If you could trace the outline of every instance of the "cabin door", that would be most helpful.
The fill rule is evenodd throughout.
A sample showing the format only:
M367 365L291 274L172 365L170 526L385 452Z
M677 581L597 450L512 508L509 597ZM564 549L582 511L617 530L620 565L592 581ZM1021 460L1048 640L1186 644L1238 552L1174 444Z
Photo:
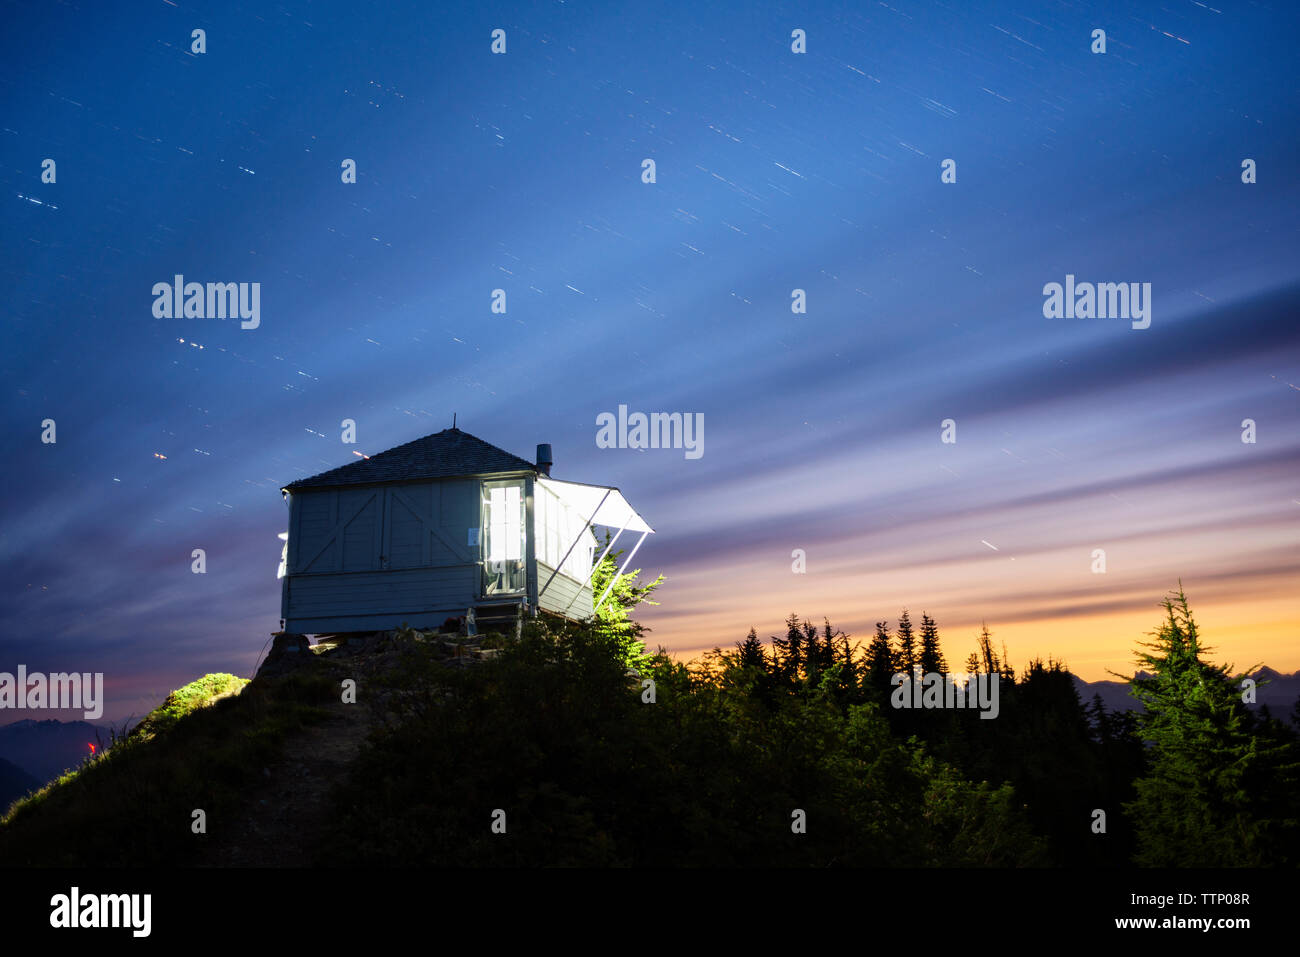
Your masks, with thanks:
M514 596L524 593L526 588L525 541L526 528L524 486L523 480L482 482L481 508L482 512L480 542L483 586L482 593L485 598L496 596Z

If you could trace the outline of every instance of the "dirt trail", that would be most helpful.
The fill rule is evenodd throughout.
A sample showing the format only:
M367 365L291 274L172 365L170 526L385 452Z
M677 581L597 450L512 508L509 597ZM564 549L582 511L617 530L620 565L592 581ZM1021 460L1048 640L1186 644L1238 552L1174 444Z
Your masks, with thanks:
M312 856L330 824L329 795L334 784L342 780L357 757L371 726L372 714L367 705L334 703L325 706L333 715L286 737L282 759L266 768L262 785L254 789L232 830L209 820L209 831L216 841L197 861L198 866L225 867L309 867L314 863Z

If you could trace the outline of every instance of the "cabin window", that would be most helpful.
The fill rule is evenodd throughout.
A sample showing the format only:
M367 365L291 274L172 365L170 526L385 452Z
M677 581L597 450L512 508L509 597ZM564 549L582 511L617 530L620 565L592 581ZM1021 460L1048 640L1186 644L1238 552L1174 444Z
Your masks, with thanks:
M584 532L585 519L548 489L538 484L536 488L535 513L539 559L552 568L557 568L564 574L579 581L585 581L591 569L594 537L590 531ZM565 559L565 554L578 536L583 537Z
M484 572L484 594L511 593L525 591L524 537L525 527L525 506L522 481L484 482L482 502L482 525L484 532L480 539Z

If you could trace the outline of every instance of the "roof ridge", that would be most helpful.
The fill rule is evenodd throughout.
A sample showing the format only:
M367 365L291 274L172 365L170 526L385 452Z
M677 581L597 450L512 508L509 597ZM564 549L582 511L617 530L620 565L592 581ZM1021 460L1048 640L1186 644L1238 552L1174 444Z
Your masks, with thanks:
M536 470L535 464L456 427L416 438L373 455L290 483L282 488L337 487L515 471Z

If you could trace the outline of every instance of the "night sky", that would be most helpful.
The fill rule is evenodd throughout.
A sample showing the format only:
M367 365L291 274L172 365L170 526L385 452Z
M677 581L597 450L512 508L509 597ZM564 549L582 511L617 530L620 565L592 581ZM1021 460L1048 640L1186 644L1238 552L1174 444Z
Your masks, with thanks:
M194 5L162 1L125 6L55 3L10 8L0 44L0 161L4 496L0 527L0 670L105 672L110 720L142 715L172 689L210 670L250 674L279 617L280 486L452 425L530 460L539 441L554 444L556 478L619 486L657 531L636 556L647 575L666 574L649 641L683 655L780 630L790 611L868 638L875 620L934 615L950 662L960 667L983 620L1016 663L1054 655L1090 681L1131 668L1135 643L1160 622L1159 599L1181 579L1216 661L1300 669L1300 236L1300 94L1293 45L1300 19L1294 3L747 3L466 5L302 3ZM704 414L704 455L596 447L596 416L627 409ZM1043 316L1044 284L1078 281L1151 283L1151 323ZM260 321L154 317L153 284L185 281L261 283ZM206 549L207 574L191 573L192 549ZM341 442L343 419L357 421L357 444ZM356 160L357 183L340 182L343 160ZM806 30L807 53L791 52L792 30ZM807 313L791 312L793 289L806 290ZM506 54L491 53L493 29L506 31ZM191 53L193 29L206 30L206 53ZM956 161L956 183L940 182L944 159ZM957 442L941 443L941 421L952 418ZM1245 158L1256 161L1257 183L1241 182ZM56 421L56 443L40 441L44 419ZM1106 53L1090 52L1096 28L1106 30ZM806 574L792 572L793 550L806 551ZM490 310L496 288L507 294L505 315Z

